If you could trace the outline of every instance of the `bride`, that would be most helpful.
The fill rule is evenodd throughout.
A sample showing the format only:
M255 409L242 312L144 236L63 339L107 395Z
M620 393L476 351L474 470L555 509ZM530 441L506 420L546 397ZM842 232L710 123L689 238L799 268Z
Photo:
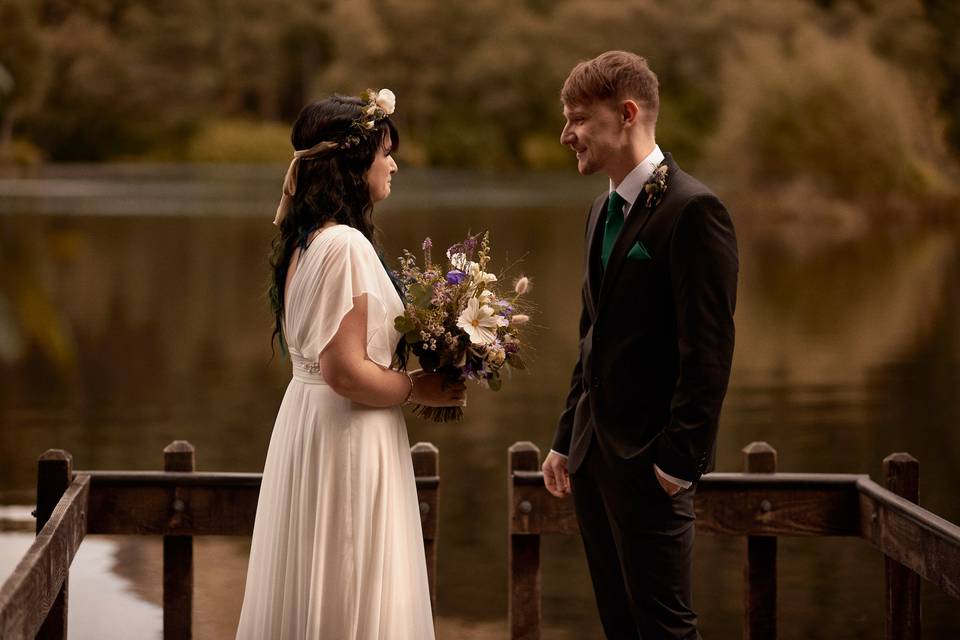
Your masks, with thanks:
M441 376L392 368L400 337L392 323L405 307L375 245L372 205L388 196L397 165L391 156L400 141L391 117L396 102L392 92L384 90L360 98L336 96L305 106L292 126L294 152L275 221L279 232L274 242L271 300L276 323L274 335L289 352L293 370L273 430L266 459L253 535L237 639L432 639L434 635L417 496L407 433L400 406L409 402L438 407L464 404L464 385L446 386Z

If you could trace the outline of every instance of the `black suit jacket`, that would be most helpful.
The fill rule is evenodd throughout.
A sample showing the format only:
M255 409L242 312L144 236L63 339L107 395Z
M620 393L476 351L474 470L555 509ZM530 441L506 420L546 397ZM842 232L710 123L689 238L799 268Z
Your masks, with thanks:
M592 436L605 454L620 459L654 463L667 474L694 482L713 468L719 415L728 384L734 345L734 315L738 266L737 244L732 220L722 203L708 188L679 168L669 153L664 155L668 170L666 191L651 210L643 192L632 206L604 270L600 261L608 194L601 194L594 202L588 217L585 238L586 269L582 290L579 357L573 371L570 391L557 429L553 450L569 455L568 470L575 473L587 452ZM650 257L633 247L640 241Z

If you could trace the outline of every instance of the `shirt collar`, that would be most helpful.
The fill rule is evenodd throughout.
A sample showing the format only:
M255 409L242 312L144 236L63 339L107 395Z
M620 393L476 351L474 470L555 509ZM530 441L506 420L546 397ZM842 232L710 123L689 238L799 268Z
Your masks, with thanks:
M643 186L652 174L655 168L666 158L656 143L653 149L616 187L610 182L610 193L616 191L627 203L626 210L629 211L638 198Z

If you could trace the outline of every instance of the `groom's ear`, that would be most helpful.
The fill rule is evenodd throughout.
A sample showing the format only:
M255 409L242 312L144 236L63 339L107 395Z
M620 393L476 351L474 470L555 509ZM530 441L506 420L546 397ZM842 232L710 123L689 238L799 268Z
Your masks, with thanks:
M620 102L620 112L619 114L621 121L625 126L630 125L630 126L638 124L640 120L641 114L639 105L633 99L628 99Z

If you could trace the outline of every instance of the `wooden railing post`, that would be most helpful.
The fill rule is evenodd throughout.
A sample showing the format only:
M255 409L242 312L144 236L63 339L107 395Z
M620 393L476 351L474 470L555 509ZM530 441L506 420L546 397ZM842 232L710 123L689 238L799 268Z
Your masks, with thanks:
M921 636L921 622L920 577L914 572L889 557L884 556L885 564L886 609L885 626L885 638L900 640L919 640ZM883 472L886 488L892 492L919 505L919 461L907 453L893 453L883 460Z
M57 504L73 480L72 457L68 452L58 449L50 449L40 456L38 463L36 524L36 531L38 535L50 518ZM36 637L39 640L61 640L67 638L69 566L64 567L51 567L52 571L63 571L64 576L62 585Z
M774 640L777 636L777 538L773 536L748 536L746 542L746 559L744 569L745 590L744 613L745 617L743 631L745 640ZM776 473L777 452L766 442L753 442L742 449L744 456L744 468L747 473ZM773 506L765 501L753 507L763 512L770 512Z
M432 608L435 616L437 608L437 585L436 576L438 525L439 484L434 489L419 495L419 506L424 542L424 546ZM411 449L415 476L419 479L435 479L439 482L439 451L433 444L425 442L418 442Z
M165 640L184 640L192 637L193 572L193 536L178 535L174 536L168 535L163 541L163 635ZM176 440L164 448L164 471L195 472L195 449L188 441ZM177 526L181 525L188 506L185 500L186 496L176 489L173 502L170 506L170 520L172 525Z
M511 640L540 640L541 610L540 535L514 534L514 517L528 517L533 507L527 502L518 505L514 503L514 485L513 472L518 471L540 471L540 451L532 442L517 442L508 449L508 531L510 535L508 589L509 593L508 614Z

